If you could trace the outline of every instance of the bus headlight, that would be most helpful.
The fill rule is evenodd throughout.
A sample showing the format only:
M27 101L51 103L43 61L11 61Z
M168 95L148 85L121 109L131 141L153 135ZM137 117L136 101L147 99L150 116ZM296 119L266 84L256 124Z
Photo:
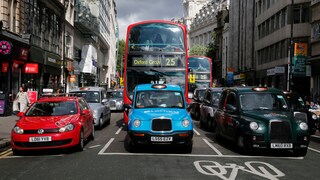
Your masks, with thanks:
M18 126L15 126L13 130L14 130L15 133L19 134L23 134L24 132L25 131Z
M190 121L188 119L184 119L182 122L183 127L188 127L190 125Z
M136 128L139 127L141 125L141 121L139 120L134 120L133 124L135 128L136 126Z
M307 130L308 128L308 127L307 123L303 122L302 121L299 125L300 129L303 130Z
M254 122L250 122L250 129L253 130L257 130L259 127L258 123Z

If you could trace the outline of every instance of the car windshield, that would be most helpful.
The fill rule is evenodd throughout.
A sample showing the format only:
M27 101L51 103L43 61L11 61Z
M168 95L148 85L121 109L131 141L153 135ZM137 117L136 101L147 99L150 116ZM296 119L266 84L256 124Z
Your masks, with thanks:
M59 102L35 102L26 113L25 115L28 116L57 116L68 115L77 114L76 102L74 101L63 101Z
M136 99L135 104L136 108L184 108L184 104L183 97L182 93L177 91L138 91L136 95Z
M284 96L280 94L264 93L248 93L244 94L240 94L239 99L240 97L240 103L241 109L245 111L254 110L270 110L283 111L288 110L288 106L287 104Z
M123 98L123 91L109 91L111 92L107 92L107 97L110 98Z
M87 103L100 103L100 95L99 91L77 91L73 92L70 93L74 93L77 94L85 99Z

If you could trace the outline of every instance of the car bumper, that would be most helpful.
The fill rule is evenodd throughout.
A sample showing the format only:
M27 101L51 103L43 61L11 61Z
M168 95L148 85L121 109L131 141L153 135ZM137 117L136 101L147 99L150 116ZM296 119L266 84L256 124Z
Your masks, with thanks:
M12 133L11 136L11 145L13 149L20 150L29 150L48 149L63 148L67 148L75 146L79 143L79 132L74 130L74 131L67 132L63 133L59 133L41 134L42 135L36 134L20 134ZM39 142L30 142L30 137L51 137L51 141Z
M148 132L130 131L129 129L128 133L131 143L135 144L136 145L188 145L193 142L192 141L193 135L193 131L186 131L176 132L165 134L160 134L156 133ZM169 138L172 137L172 141L157 141L151 140L151 137Z
M297 141L265 141L262 137L264 136L260 135L248 135L248 134L244 136L246 142L249 143L249 146L254 149L273 149L277 150L285 149L289 150L298 149L304 149L308 148L310 136L308 135L302 135L297 137ZM289 147L276 147L278 148L271 147L272 142L273 143L280 144L292 144L292 147L288 148Z

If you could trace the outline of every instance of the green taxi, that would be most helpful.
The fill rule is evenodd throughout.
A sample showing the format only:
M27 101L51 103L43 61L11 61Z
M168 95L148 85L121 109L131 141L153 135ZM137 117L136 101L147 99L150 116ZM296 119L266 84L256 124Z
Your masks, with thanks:
M295 112L291 109L289 107L286 97L281 90L273 88L263 87L232 87L223 90L217 111L214 118L215 128L215 134L216 138L223 137L234 141L244 154L252 153L254 149L261 149L292 150L295 156L305 156L308 148L310 136L308 132L307 117L305 113Z

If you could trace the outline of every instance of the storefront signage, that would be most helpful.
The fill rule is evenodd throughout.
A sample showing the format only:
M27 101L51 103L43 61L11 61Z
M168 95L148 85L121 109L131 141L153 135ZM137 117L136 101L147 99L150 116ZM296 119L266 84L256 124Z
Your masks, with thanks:
M2 63L2 64L1 68L2 66L1 71L2 73L6 73L8 69L8 63Z
M245 79L245 74L241 73L242 74L234 75L234 80L238 80Z
M21 48L20 53L20 60L24 60L24 61L28 60L28 57L29 53L28 49L24 48Z
M34 63L27 63L24 68L24 71L25 73L36 74L38 73L38 64Z
M69 77L69 81L72 83L76 82L76 76L74 75L70 75Z
M11 43L7 41L0 41L0 54L6 55L11 53L12 47L13 47Z
M57 60L53 58L49 57L48 58L48 62L57 63Z
M37 97L38 93L37 91L28 91L27 94L31 104L36 101L37 101Z
M285 67L279 66L281 67L277 67L270 69L267 70L267 76L270 76L278 74L284 74L285 72Z

